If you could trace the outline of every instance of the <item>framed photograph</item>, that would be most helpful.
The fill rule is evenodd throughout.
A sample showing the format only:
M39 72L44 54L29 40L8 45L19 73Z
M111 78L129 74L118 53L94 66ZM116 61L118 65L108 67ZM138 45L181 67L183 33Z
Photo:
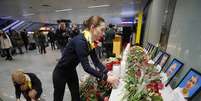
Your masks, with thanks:
M153 50L155 46L154 45L150 43L150 46L148 50L148 53L151 53Z
M163 52L162 56L160 58L156 63L157 66L158 64L161 68L162 70L165 65L170 56L168 53L164 52Z
M172 79L176 74L182 67L184 64L180 61L175 58L174 58L170 64L166 69L165 67L166 71L165 69L165 74L166 74L168 79L165 85L167 86Z
M183 78L177 86L177 89L176 87L175 91L179 91L185 98L189 100L193 98L193 96L195 96L201 89L201 73L200 73L197 71L191 68Z
M145 50L149 51L147 50L149 49L151 44L148 42L147 43L145 47Z
M157 54L153 59L154 63L156 63L160 58L163 54L163 53L160 49Z

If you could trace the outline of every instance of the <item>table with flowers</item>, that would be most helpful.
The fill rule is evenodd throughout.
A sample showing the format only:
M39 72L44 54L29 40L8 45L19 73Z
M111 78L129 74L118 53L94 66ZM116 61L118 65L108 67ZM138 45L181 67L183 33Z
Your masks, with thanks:
M84 101L187 101L181 95L180 93L176 92L169 86L165 87L164 83L167 79L164 73L159 72L160 67L154 65L152 60L150 58L150 54L146 54L148 53L141 47L137 46L130 47L130 44L128 44L124 51L122 55L121 60L117 58L113 58L107 59L105 64L108 70L114 75L118 76L120 79L120 83L117 85L113 86L105 81L101 81L91 76L84 77L85 79L81 81L80 82L80 88L81 100Z
M163 83L164 83L164 79L166 79L163 73L159 73L158 70L159 67L154 65L150 60L149 56L143 48L138 46L131 47L128 45L125 50L123 54L120 68L118 68L118 70L113 68L113 69L116 73L116 75L120 74L120 82L118 86L112 89L110 96L109 101L187 101L179 93L175 92L174 91L170 86L165 87ZM117 71L121 71L120 72L116 72Z

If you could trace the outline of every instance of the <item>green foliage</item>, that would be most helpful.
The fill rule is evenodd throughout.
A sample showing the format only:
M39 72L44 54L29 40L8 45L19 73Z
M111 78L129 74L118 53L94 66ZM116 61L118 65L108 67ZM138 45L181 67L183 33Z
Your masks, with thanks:
M98 101L98 99L102 98L100 97L105 97L110 95L112 87L105 81L97 81L94 77L90 76L85 80L85 81L81 83L80 88L80 92L81 100L84 101Z
M123 99L127 99L127 101L162 101L161 98L161 96L153 96L148 93L152 93L152 92L147 90L146 85L150 83L151 81L155 80L159 80L160 77L154 65L148 63L147 59L149 59L149 56L146 54L145 53L141 47L135 47L130 49L130 54L128 55L127 64L127 69L125 79L124 77L126 93Z

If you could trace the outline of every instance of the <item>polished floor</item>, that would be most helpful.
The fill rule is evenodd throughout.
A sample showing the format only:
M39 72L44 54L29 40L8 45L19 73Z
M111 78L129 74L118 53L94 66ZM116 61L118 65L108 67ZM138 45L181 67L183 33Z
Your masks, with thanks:
M60 51L58 50L52 51L48 46L47 50L47 54L43 55L39 54L37 50L31 51L28 52L21 55L18 55L14 56L14 60L10 61L6 61L4 58L0 57L0 98L4 99L2 100L5 101L16 101L14 87L11 80L11 72L15 70L16 69L22 69L27 72L32 72L36 74L40 79L42 81L43 91L42 97L44 100L45 101L53 101L53 89L52 76L52 72L57 62L56 60L60 57ZM71 100L69 91L67 85L64 98L64 101L69 101ZM80 79L84 74L85 76L85 73L81 67L82 66L78 65L77 69L79 77ZM21 101L25 101L23 97L21 95Z

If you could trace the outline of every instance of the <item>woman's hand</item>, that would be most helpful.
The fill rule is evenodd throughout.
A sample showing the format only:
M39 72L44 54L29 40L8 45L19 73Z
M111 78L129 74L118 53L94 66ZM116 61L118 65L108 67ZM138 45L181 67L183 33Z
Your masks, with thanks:
M21 85L20 88L22 91L25 91L29 89L29 87L25 84L23 85Z
M107 76L112 75L113 75L111 71L108 71Z
M35 101L37 93L38 92L34 89L30 90L28 94L29 96L32 100L33 101Z
M114 86L119 84L119 78L113 75L108 75L107 82L113 85Z

